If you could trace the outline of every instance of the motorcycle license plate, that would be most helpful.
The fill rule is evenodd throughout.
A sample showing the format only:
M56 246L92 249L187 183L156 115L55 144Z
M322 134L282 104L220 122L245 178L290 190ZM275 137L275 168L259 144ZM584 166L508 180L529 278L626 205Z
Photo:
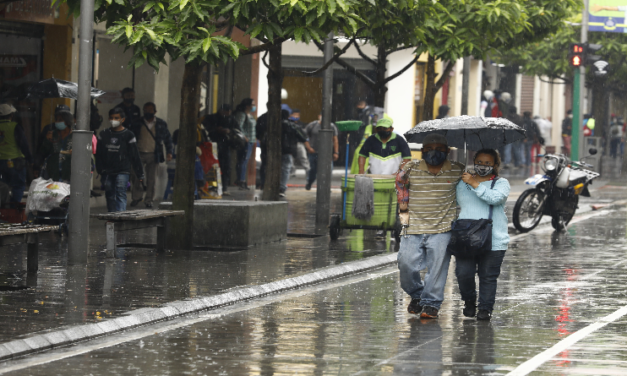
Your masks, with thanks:
M526 178L525 184L530 185L536 185L545 180L548 179L548 176L544 175L536 175L527 179Z

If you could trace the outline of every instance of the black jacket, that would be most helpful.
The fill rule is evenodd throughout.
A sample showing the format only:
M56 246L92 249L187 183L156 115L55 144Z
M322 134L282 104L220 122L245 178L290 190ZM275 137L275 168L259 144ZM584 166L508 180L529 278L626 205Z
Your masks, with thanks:
M144 174L135 136L130 130L126 129L119 132L115 132L110 128L102 131L98 137L98 144L96 156L96 169L100 175L107 174L130 174L131 170L135 171L136 175L139 179L143 179Z
M209 135L209 136L213 142L222 143L228 143L229 139L227 135L222 134L216 129L220 127L231 130L231 129L238 128L235 123L234 119L230 116L223 116L218 113L214 113L206 116L202 123Z
M167 155L168 154L173 154L173 146L172 137L168 129L167 123L163 119L156 117L156 122L155 127L151 131L155 138L155 157L157 162L165 159L165 156L163 156L163 147L160 145L165 145ZM141 138L142 132L141 133L142 128L146 126L144 120L142 119L139 124L134 125L130 130L136 135L138 143Z
M539 129L537 124L534 120L529 117L524 116L522 119L523 121L523 125L526 132L526 137L528 141L535 142L539 142L540 134Z
M292 121L288 120L282 120L282 139L281 143L282 147L282 155L293 154L295 151L295 145L299 142L303 142L307 141L307 137L301 127L300 127Z
M140 109L137 105L133 105L129 107L125 106L123 102L115 106L117 108L121 108L125 113L125 121L123 124L124 127L131 130L135 129L139 125L142 120Z

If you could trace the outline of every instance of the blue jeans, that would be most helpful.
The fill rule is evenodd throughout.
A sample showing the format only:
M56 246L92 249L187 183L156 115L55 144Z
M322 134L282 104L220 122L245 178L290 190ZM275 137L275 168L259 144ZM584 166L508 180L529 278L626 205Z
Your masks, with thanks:
M283 154L282 157L282 164L281 168L282 170L281 174L280 187L280 192L285 193L287 189L287 184L290 176L291 168L293 163L293 159L291 154Z
M444 299L444 289L447 278L450 259L450 255L446 250L452 233L447 233L433 234L407 235L409 237L402 237L398 257L398 265L400 272L400 283L404 291L414 299L421 299L422 306L428 306L439 309ZM419 272L426 268L428 269L423 283Z
M26 185L26 173L25 160L22 158L13 160L14 167L10 168L7 164L7 160L0 160L0 180L10 186L11 190L11 202L18 203L22 200Z
M479 300L478 309L492 312L495 301L495 297L497 288L497 280L500 274L501 267L506 251L492 251L488 252L482 257L475 259L456 259L456 274L461 295L462 300L475 302L477 298L475 279L475 274L479 275Z
M504 153L503 164L507 165L511 165L513 158L515 166L519 166L525 163L523 153L523 144L519 141L512 144L505 145L504 149Z
M247 170L247 165L252 153L254 143L248 143L244 149L238 152L238 163L237 167L238 175L238 180L241 182L247 182L247 175L246 177Z
M130 174L107 174L105 181L105 194L108 212L118 212L126 210L127 198L126 188L130 178Z

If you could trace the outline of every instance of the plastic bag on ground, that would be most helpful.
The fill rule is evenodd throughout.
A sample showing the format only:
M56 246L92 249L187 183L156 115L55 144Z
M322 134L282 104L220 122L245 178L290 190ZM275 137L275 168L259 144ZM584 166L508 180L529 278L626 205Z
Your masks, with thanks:
M37 178L33 180L29 188L26 209L26 213L37 211L51 211L52 209L59 208L62 201L66 196L70 195L70 185L65 183L57 182L50 179Z

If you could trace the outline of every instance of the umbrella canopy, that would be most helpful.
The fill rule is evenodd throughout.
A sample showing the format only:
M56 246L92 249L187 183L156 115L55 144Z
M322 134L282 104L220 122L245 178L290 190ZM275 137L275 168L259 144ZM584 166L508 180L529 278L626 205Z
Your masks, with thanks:
M37 83L30 86L28 90L29 96L40 98L63 98L78 99L78 86L76 83L52 78ZM106 93L103 91L92 87L91 92L91 98L97 98Z
M525 130L505 118L487 118L468 116L463 116L446 118L421 122L404 135L408 142L415 143L422 143L425 136L431 133L436 133L444 135L451 147L463 148L465 146L471 150L479 150L485 148L498 149L507 144L512 143L525 138Z

